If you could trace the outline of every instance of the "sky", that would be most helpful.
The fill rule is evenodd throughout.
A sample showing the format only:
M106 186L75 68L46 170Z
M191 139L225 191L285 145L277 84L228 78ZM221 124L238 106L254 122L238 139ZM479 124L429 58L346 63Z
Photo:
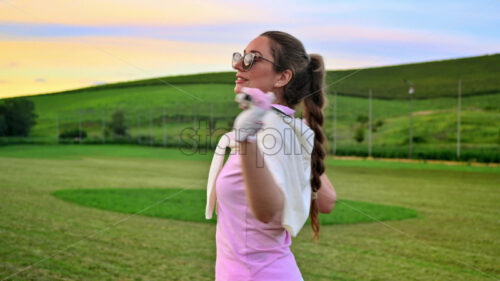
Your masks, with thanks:
M328 70L348 69L410 63L500 53L500 0L456 1L351 1L240 1L218 0L195 1L145 0L0 0L0 98L40 94L115 82L165 76L208 72L231 71L231 54L236 51L243 52L247 44L261 33L270 30L286 31L301 40L308 53L322 54Z

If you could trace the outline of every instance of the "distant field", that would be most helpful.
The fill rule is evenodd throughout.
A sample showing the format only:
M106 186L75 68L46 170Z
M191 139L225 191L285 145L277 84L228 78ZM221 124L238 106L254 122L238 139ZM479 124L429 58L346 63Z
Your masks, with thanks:
M409 120L410 106L408 88L402 79L410 79L415 85L416 90L413 103L413 143L415 151L422 150L415 156L431 159L456 159L457 127L457 81L462 78L462 93L460 142L463 152L461 160L475 160L485 162L500 162L500 83L500 54L486 56L365 69L329 87L328 103L324 110L325 120L324 128L332 152L334 131L333 120L334 91L338 93L336 100L337 111L336 138L339 153L345 155L362 155L368 153L368 122L358 121L368 119L369 106L367 97L369 88L373 88L372 112L373 131L372 138L373 151L384 157L404 157L409 145ZM184 128L195 128L203 144L209 135L208 122L213 118L216 132L214 139L231 129L233 120L240 111L234 101L234 72L226 72L164 77L104 85L52 94L26 97L35 103L35 108L38 115L37 124L31 132L31 138L19 142L56 143L57 122L59 122L59 133L78 128L79 119L88 135L88 142L99 143L103 133L103 122L109 122L114 110L124 110L126 119L133 142L140 134L143 145L149 143L150 132L156 144L162 144L165 131L169 145L177 144ZM356 70L329 71L327 77L328 85ZM364 138L360 143L353 139L359 126L363 126ZM18 142L15 138L2 139L0 143ZM303 109L299 105L296 116L301 116ZM150 130L150 113L153 126ZM167 126L163 127L164 115ZM106 138L111 141L110 135Z
M83 206L56 198L51 192L70 189L173 190L177 189L198 190L205 189L211 155L184 155L177 150L134 146L87 146L83 145L41 146L0 146L0 254L1 260L0 279L21 272L8 280L53 280L68 279L93 280L213 280L215 261L215 224L133 215ZM326 172L337 192L339 198L352 207L349 200L404 207L414 209L420 216L411 219L364 223L322 225L318 248L310 240L313 234L309 225L305 226L294 240L291 247L305 280L401 280L403 275L405 280L490 280L500 278L498 264L500 249L497 241L500 231L497 225L500 212L497 204L500 200L498 168L379 162L375 161L345 161L328 159ZM341 200L334 212L342 211ZM373 215L366 211L360 214L365 217ZM204 208L197 207L200 214L204 214ZM193 207L187 203L182 208Z
M214 141L223 133L231 129L234 118L240 111L234 101L233 86L220 84L205 84L203 85L180 85L182 90L202 96L220 96L220 102L208 103L195 103L176 89L162 86L152 86L145 88L128 88L103 90L85 94L61 95L59 100L51 96L37 96L30 98L35 102L39 119L31 134L33 139L40 139L44 142L55 143L57 128L56 116L59 112L59 132L78 128L78 108L93 110L81 113L82 127L87 133L89 140L95 139L97 143L101 142L103 116L108 123L115 108L124 110L132 139L137 140L138 133L142 135L143 143L149 143L150 131L150 109L153 122L152 133L155 143L161 144L166 132L168 145L178 145L179 135L186 137L191 132L185 128L196 128L201 141L205 144L210 135L208 123L213 117L215 128ZM450 160L456 153L457 131L457 117L456 100L449 98L413 100L413 125L414 149L437 150L448 149ZM464 97L462 100L461 121L461 144L464 157L467 150L486 149L497 155L487 162L500 162L500 129L496 121L500 119L500 94ZM408 101L379 99L372 102L374 124L381 121L381 126L375 128L372 137L372 145L384 151L388 149L408 152L409 118L410 105ZM368 118L368 100L356 97L337 96L337 126L336 131L338 152L347 155L359 155L356 151L368 152L368 123L364 125L364 139L360 144L354 140L355 128L361 124L356 120L361 117ZM329 97L330 106L325 109L326 118L324 128L331 150L333 146L333 97ZM473 155L466 159L473 158L486 161L481 155ZM184 99L184 103L175 102L175 97ZM163 112L165 112L166 127L163 129ZM297 116L301 116L301 108L297 108ZM392 157L383 151L383 157ZM106 140L111 141L111 135Z
M0 147L0 157L13 158L57 159L65 160L82 160L87 157L108 157L166 159L180 161L211 161L213 156L213 151L199 152L174 148L151 147L136 145L83 145L76 144L72 145L9 145ZM437 170L441 170L459 172L469 172L500 173L500 166L487 166L453 165L426 163L391 162L374 159L350 160L337 158L330 155L326 157L325 162L328 165L338 167L362 167L375 168L398 169Z
M139 88L104 90L89 95L61 96L61 100L55 100L50 96L33 97L39 116L39 122L33 129L32 136L56 136L56 115L59 111L61 131L65 128L78 126L78 109L92 108L94 112L82 113L82 123L87 132L98 136L102 136L102 109L107 121L116 108L121 108L126 112L127 120L132 134L137 135L139 113L141 120L142 134L149 134L149 111L151 107L154 121L154 134L156 139L162 139L163 130L161 126L162 122L163 108L157 105L164 105L169 133L173 136L177 136L180 130L188 126L193 127L194 111L196 109L196 119L208 120L212 111L217 123L216 128L229 129L229 123L241 111L233 101L234 95L232 91L233 86L205 84L206 85L182 85L182 89L199 95L204 92L206 97L210 94L221 96L220 102L213 103L213 112L210 103L193 105L186 100L187 104L175 104L175 97L188 99L175 89L161 86L150 87L145 91ZM422 136L427 144L455 144L457 135L457 122L456 99L440 98L429 100L415 100L413 106L413 136ZM462 122L461 131L461 144L495 144L500 145L500 132L496 120L500 120L500 94L463 97L461 117ZM401 145L408 136L410 103L406 101L390 100L372 100L373 122L380 120L385 123L373 134L372 144ZM368 100L354 97L337 96L337 135L340 144L355 144L353 136L358 116L368 117ZM333 106L325 108L326 118L324 126L328 138L333 141ZM334 97L329 97L331 105ZM179 126L179 114L182 118ZM296 115L300 116L301 108Z

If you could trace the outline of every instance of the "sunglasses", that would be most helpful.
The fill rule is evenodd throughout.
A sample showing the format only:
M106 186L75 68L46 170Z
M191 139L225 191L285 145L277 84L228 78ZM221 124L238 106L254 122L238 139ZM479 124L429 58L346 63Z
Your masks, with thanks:
M255 61L259 61L259 59L261 59L267 61L271 63L277 67L280 68L280 66L269 60L261 56L254 53L250 52L242 56L242 54L238 52L234 52L232 58L232 66L235 70L236 69L236 65L241 61L242 61L242 69L245 71L249 71L252 67L253 66Z

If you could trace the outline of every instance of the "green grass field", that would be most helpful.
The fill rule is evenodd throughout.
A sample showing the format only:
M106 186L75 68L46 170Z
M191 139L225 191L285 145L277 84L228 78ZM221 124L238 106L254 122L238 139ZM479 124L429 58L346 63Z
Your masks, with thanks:
M52 193L57 198L85 206L125 213L186 221L217 223L217 215L214 211L212 220L206 220L204 214L198 211L205 209L206 199L206 189L195 189L167 188L163 189L157 188L132 188L124 189L118 188L102 189L87 189L68 189L58 190ZM399 220L417 217L417 213L412 209L396 206L390 206L365 202L361 202L343 199L339 199L337 211L329 214L319 214L321 225L341 224L390 220ZM365 217L364 212L371 215ZM306 223L310 224L310 218Z
M12 280L213 280L215 267L215 225L211 223L128 214L79 205L56 197L53 192L70 189L101 190L111 189L133 190L139 188L146 190L185 189L191 191L205 189L211 155L185 155L179 150L130 146L88 146L84 145L38 146L0 146L0 255L1 259L0 280L10 276ZM313 246L311 227L307 224L293 241L291 249L306 280L493 280L500 278L500 248L497 242L499 235L500 167L448 166L433 164L390 163L378 161L350 161L328 158L326 172L336 189L340 201L334 213L350 207L350 202L357 201L414 209L419 217L407 219L372 222L322 225L319 246ZM362 216L370 216L369 209ZM204 207L198 213L204 214Z

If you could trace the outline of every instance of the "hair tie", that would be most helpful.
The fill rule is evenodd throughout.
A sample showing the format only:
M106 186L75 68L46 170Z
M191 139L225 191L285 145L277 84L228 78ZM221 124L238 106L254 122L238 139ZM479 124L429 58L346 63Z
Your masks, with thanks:
M316 200L317 198L317 192L312 192L312 200Z

